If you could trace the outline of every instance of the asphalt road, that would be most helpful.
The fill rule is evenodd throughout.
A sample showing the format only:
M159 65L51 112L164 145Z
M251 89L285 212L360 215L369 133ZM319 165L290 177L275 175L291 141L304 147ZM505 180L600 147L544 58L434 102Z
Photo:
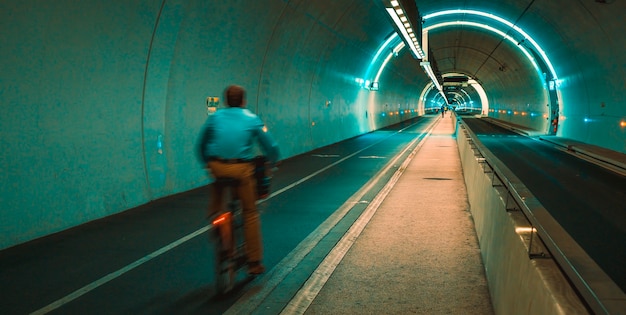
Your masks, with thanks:
M626 243L626 177L607 170L592 163L580 159L557 148L552 144L533 138L525 137L480 119L463 117L463 121L478 137L481 142L517 176L559 223L622 290L626 292L626 251L624 247Z
M216 296L214 289L214 262L213 249L207 238L205 212L210 197L206 186L198 189L155 201L134 209L15 247L0 252L0 314L26 314L34 312L60 314L222 314L251 287L243 278L241 284L232 295ZM478 135L481 141L519 177L558 221L618 284L625 290L626 235L626 179L588 162L580 160L546 143L518 135L480 120L464 119L465 123ZM273 196L260 204L265 251L265 264L268 270L275 266L417 137L423 137L422 133L435 117L421 117L405 123L357 137L285 160L274 177L272 185ZM363 206L357 205L335 229L346 229L377 193L394 171L393 166L362 199ZM314 250L321 259L334 244L329 242Z
M207 238L205 212L210 197L207 186L155 201L134 209L15 247L0 252L0 314L50 313L55 314L221 314L246 292L245 277L235 292L227 296L216 296L214 289L214 262L213 249ZM275 266L326 219L417 137L423 137L422 131L433 121L434 117L422 117L381 130L357 137L285 160L272 181L272 191L279 192L260 204L265 252L264 263L269 270ZM394 171L393 166L361 201L366 204L369 198L373 198ZM341 224L345 230L351 225L347 222ZM357 215L346 215L348 221ZM326 244L328 251L334 244ZM365 207L355 207L356 211Z

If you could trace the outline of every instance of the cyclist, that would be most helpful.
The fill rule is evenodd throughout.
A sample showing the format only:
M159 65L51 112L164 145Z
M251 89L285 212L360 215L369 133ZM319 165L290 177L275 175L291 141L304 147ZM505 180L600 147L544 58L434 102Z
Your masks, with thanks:
M209 170L215 178L227 177L239 180L238 195L241 201L244 220L244 227L245 249L248 261L248 274L255 275L263 273L265 269L262 263L263 253L259 214L256 207L256 181L254 177L255 166L252 161L253 157L253 145L257 140L271 165L276 163L279 157L279 150L277 144L259 117L245 108L246 102L246 94L244 89L237 85L231 85L224 91L227 106L208 117L200 133L199 150L201 158ZM216 188L211 184L212 202L210 211L215 211L222 206L222 195L216 193Z

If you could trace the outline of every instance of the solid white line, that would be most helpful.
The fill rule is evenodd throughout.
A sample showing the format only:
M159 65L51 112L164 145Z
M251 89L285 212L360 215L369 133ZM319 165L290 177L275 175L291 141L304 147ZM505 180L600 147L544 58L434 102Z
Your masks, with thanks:
M166 252L199 235L207 231L208 231L208 225L158 250L153 252L123 268L109 274L83 287L60 299L30 314L45 314L73 300L112 280L150 260L157 257Z
M129 271L153 259L191 239L203 233L208 231L211 227L207 225L193 232L130 264L99 279L43 307L29 314L35 315L45 314L56 309L105 284L115 279ZM326 170L367 149L385 140L393 135L393 134L362 149L303 178L273 193L265 199L256 203L262 203L304 182ZM409 126L400 131L405 129L411 127Z
M412 146L415 142L419 140L420 135L404 148L404 150L400 153L372 178L360 189L353 195L337 210L319 226L312 232L293 250L285 257L269 272L261 278L257 279L256 283L263 283L260 288L251 288L224 313L224 315L249 314L255 313L260 304L264 302L267 297L298 265L310 252L330 231L361 199L366 193L370 191L387 172ZM430 132L434 128L434 122L427 128Z
M408 165L422 146L432 129L430 129L424 140L419 143L394 174L389 181L371 202L366 209L348 231L331 251L287 305L280 314L304 314L304 313L319 293L338 265L364 229L401 176Z
M198 230L140 259L123 268L111 273L106 276L95 281L48 305L32 313L34 315L45 314L63 305L68 303L85 294L110 281L133 269L183 243L192 238L209 230L210 226L207 225ZM306 181L328 169L335 166L349 158L378 143L384 139L333 163L297 181L271 194L266 199L258 201L257 203L262 203Z
M273 197L282 193L285 191L290 189L302 183L323 172L362 152L380 143L410 127L414 125L410 125L405 128L382 139L368 146L345 157L307 176L273 193L267 198L263 201L273 198Z

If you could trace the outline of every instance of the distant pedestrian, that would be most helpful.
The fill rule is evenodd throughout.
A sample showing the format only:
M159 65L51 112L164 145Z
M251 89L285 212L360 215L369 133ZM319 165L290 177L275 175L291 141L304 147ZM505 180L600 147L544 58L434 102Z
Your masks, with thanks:
M445 117L445 107L446 106L442 105L441 110L442 118Z

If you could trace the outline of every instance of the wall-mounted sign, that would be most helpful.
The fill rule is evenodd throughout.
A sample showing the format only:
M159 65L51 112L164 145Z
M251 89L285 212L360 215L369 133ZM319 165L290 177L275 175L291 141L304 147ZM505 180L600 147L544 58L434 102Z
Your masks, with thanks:
M206 101L207 111L207 115L210 115L216 112L219 105L219 97L207 97Z

